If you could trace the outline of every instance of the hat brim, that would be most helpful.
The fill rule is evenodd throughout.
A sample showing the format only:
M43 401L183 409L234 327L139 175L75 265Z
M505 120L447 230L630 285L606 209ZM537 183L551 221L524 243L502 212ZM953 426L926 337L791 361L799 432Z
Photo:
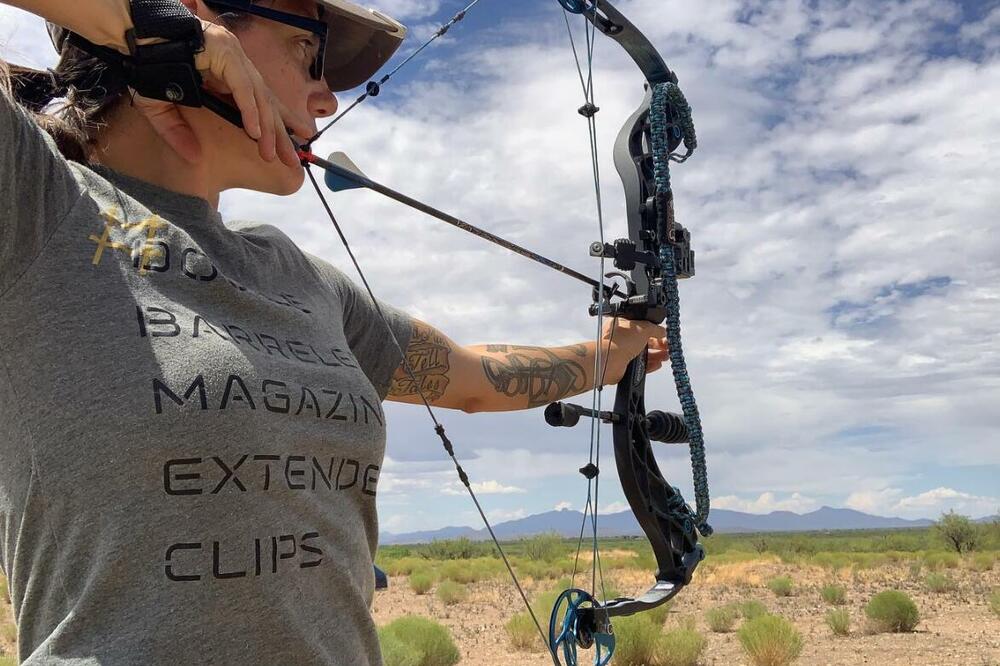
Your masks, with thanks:
M362 7L347 0L317 0L317 4L324 8L323 20L327 23L328 28L324 73L327 84L332 91L348 90L369 81L398 49L406 35L406 26L376 10Z

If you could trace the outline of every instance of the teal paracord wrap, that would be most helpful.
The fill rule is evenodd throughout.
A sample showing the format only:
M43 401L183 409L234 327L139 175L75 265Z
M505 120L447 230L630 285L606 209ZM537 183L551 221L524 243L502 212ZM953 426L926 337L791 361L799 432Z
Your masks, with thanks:
M712 529L707 523L710 504L703 435L700 417L691 386L681 343L678 282L673 246L665 242L659 247L664 277L664 288L667 298L665 319L672 371L689 436L689 445L696 504L695 520L698 531L705 536L712 534ZM697 142L690 108L677 85L671 82L653 84L650 108L651 146L656 187L657 217L658 228L662 230L667 224L668 207L671 203L669 132L680 132L688 155L696 148ZM675 518L686 524L690 522L690 510L684 502L678 489L674 488L680 501ZM676 124L671 124L667 113L669 107L677 114Z

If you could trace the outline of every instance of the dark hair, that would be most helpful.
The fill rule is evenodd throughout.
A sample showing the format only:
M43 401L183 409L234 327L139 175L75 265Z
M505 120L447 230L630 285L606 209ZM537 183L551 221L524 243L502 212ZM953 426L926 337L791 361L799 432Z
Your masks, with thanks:
M63 45L59 62L55 68L42 71L8 63L0 59L0 84L16 101L33 114L38 125L52 136L59 150L67 159L87 164L99 130L106 125L109 118L129 97L129 88L122 72L67 41ZM249 19L249 15L235 12L227 12L218 17L218 22L230 30L236 30ZM52 102L61 98L64 102L51 109Z

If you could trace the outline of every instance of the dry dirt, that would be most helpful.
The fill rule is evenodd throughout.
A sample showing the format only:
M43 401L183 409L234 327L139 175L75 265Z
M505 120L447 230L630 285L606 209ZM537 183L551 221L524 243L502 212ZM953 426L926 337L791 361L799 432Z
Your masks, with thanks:
M791 566L773 561L723 565L698 579L675 599L668 626L682 616L695 616L698 629L708 638L702 665L750 666L735 633L711 633L706 625L703 612L716 605L753 598L793 622L804 638L804 648L797 663L824 666L875 664L882 666L1000 666L1000 619L990 611L986 600L990 590L1000 584L1000 565L988 574L956 569L947 572L959 585L955 592L935 594L925 590L923 573L914 581L904 565L836 575L820 568ZM406 576L391 577L389 589L376 592L373 615L380 626L408 613L435 619L449 628L462 654L462 664L484 665L535 664L540 666L552 664L545 652L517 652L508 643L503 625L514 613L523 610L523 604L510 581L487 581L469 585L468 601L447 607L431 593L419 596L411 591ZM912 597L920 610L921 619L914 633L866 635L862 630L865 603L877 592L890 588L902 589ZM820 586L835 580L848 589L847 608L851 616L851 636L835 638L823 620L829 606L820 599ZM643 591L651 582L651 574L632 570L605 572L621 590ZM792 576L796 588L793 596L778 599L763 583L777 574ZM554 581L527 581L528 595L553 588ZM592 663L589 656L580 663Z

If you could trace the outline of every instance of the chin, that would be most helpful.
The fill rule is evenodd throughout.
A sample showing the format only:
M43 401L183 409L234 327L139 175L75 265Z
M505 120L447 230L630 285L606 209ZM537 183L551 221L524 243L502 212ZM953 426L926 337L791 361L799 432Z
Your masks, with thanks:
M292 168L277 160L268 167L258 172L251 182L243 186L247 189L283 196L294 194L301 188L305 179L304 167L297 165Z

